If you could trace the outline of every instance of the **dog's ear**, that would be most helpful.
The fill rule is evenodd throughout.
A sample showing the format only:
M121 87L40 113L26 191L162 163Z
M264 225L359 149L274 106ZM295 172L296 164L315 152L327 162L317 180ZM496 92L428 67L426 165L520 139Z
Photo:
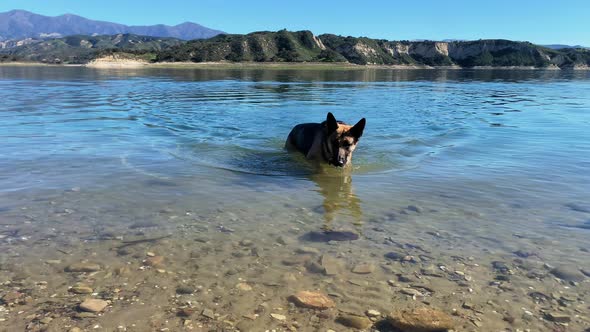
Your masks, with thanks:
M327 115L326 123L327 125L328 134L332 134L334 132L338 129L338 125L337 121L334 116L330 111Z
M353 136L357 141L362 135L365 127L366 121L365 117L364 119L363 117L359 122L354 125L349 131L349 133L352 137Z

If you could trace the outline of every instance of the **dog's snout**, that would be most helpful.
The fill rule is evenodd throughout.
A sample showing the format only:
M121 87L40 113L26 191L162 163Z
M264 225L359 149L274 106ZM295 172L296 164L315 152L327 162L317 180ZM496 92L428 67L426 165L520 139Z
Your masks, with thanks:
M340 167L344 166L347 162L346 157L340 157L340 156L334 161L334 165L338 167Z

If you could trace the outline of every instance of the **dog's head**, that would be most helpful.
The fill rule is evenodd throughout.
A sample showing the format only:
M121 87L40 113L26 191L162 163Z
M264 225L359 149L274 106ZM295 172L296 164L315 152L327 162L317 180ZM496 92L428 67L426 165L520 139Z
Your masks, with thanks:
M322 148L322 153L329 164L339 167L343 167L349 164L352 158L352 154L355 149L360 137L362 136L366 122L365 118L363 118L353 126L348 125L342 122L336 120L332 113L328 113L325 123L325 137Z

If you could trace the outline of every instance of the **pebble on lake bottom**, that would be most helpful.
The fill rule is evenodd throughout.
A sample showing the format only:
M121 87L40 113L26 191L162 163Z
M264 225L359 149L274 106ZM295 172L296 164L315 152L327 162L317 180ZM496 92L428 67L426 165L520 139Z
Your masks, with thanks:
M367 329L373 325L373 322L369 319L367 317L354 315L350 314L341 314L337 319L336 321L345 326L363 330Z
M294 302L299 306L314 309L324 310L335 306L335 302L327 296L323 294L315 292L305 291L300 291L291 297Z
M284 321L288 318L286 316L281 314L271 313L270 316L275 319L279 321Z
M108 305L108 302L98 299L85 299L79 306L80 310L89 312L94 313L100 312L104 310Z
M452 318L448 315L440 311L425 307L408 310L394 311L386 318L393 326L403 331L413 331L430 332L453 329L455 325Z

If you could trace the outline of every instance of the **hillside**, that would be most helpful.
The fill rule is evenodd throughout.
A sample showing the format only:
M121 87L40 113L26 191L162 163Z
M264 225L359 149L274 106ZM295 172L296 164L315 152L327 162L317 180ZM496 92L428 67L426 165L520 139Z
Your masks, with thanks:
M212 37L223 32L202 26L195 23L187 22L174 26L160 25L144 26L129 26L122 24L91 20L77 15L67 14L54 17L40 15L22 10L14 10L0 14L0 41L13 40L20 40L28 38L55 38L73 35L100 35L133 34L157 37L168 37L186 40L206 38Z
M58 63L81 64L86 63L100 56L114 52L122 52L131 53L143 58L151 60L155 57L156 53L166 48L179 45L184 41L172 38L164 38L141 36L129 34L119 34L110 36L87 36L75 35L67 37L41 41L9 49L0 50L0 61L28 61L50 63Z
M221 35L205 40L194 40L158 53L157 61L182 61L203 62L207 61L258 62L305 62L318 61L325 58L326 49L322 42L309 31L290 32L283 30L276 32L256 32L245 35ZM337 57L336 61L346 61L341 57Z
M0 50L0 61L38 61L66 63L85 63L104 55L118 52L134 54L141 59L156 62L327 62L349 63L359 65L389 65L423 67L453 66L458 67L508 67L565 68L586 69L590 67L590 50L569 48L556 50L529 43L503 40L451 41L442 42L434 41L391 41L358 37L347 37L328 34L315 36L309 31L293 32L282 30L275 32L262 31L244 35L230 34L221 34L209 39L202 40L182 41L177 39L148 37L133 35L96 36L74 36L34 42L9 49Z
M590 65L590 51L581 49L567 49L555 50L525 42L502 40L453 41L447 42L425 41L391 41L358 37L346 37L329 34L315 36L309 31L290 32L282 30L277 32L256 32L245 35L219 35L211 39L191 41L165 50L158 54L156 61L190 61L197 62L222 61L241 62L245 61L264 62L347 62L360 65L403 65L426 66L459 66L463 67L486 66L520 66L544 68L549 67L584 67Z

